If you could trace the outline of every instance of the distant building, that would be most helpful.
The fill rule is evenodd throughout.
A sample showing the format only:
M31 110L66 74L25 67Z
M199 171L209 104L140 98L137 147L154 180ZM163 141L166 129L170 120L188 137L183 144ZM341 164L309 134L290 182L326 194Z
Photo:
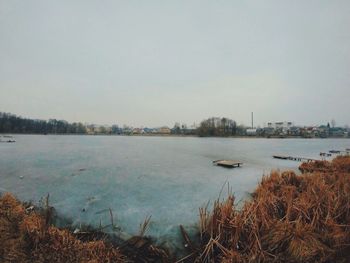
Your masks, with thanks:
M275 131L275 129L271 127L265 127L261 130L263 130L262 133L264 136L270 136L274 135Z
M106 133L111 131L111 128L107 126L100 126L92 124L86 127L87 133L88 134L97 134Z
M335 128L330 128L330 136L335 137L347 137L348 135L348 133L346 129L339 127L333 127Z
M272 130L273 131L273 135L281 135L286 136L284 135L289 135L290 131L291 127L292 129L293 124L294 123L290 122L284 121L286 122L273 122L275 123L269 122L267 128L271 130L269 132L270 134Z
M273 122L275 123L269 122L268 124L268 128L279 129L290 129L293 125L293 123L291 122Z
M290 128L288 134L288 135L293 136L300 136L300 127L293 126L291 127Z
M246 131L246 135L251 136L256 136L257 134L257 129L255 128L248 128Z
M139 128L135 128L132 130L132 134L140 134L145 133L142 131L144 130Z
M132 134L133 129L130 127L125 126L124 128L123 126L122 133L123 134L128 135Z
M305 138L313 138L318 137L320 136L318 127L308 126L310 127L306 127L300 128L300 135Z
M162 127L158 129L158 133L163 134L170 134L171 133L171 129L169 127L163 126L165 127Z
M154 129L150 128L147 128L147 127L143 129L143 132L146 133L153 133Z

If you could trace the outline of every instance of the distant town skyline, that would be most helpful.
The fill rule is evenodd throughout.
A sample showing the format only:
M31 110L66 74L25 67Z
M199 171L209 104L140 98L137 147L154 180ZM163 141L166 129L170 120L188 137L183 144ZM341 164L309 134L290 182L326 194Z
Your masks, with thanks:
M189 126L185 124L177 123L172 127L163 126L159 127L133 127L125 125L121 126L117 125L103 125L76 123L70 123L66 121L54 119L46 120L42 120L23 118L13 114L0 112L0 134L57 134L61 135L68 134L93 135L134 135L157 136L169 135L178 136L221 137L226 137L230 136L235 137L247 137L284 138L350 138L350 127L338 127L333 119L328 125L302 126L295 125L291 122L270 122L262 127L254 127L252 122L251 126L238 125L235 121L229 118L224 118L212 117L202 121L199 125ZM6 142L12 142L11 140Z
M175 122L194 124L212 116L227 117L249 126L253 111L255 126L262 126L268 122L291 121L298 125L315 125L326 124L334 119L339 127L350 123L349 107L350 89L350 15L350 2L338 0L332 1L171 1L88 1L0 0L0 111L9 112L29 118L46 119L55 118L69 121L110 125L114 124L149 127L173 126Z
M246 128L261 128L281 125L285 125L299 127L316 127L323 126L338 127L342 127L348 129L350 128L349 124L340 124L334 119L326 121L321 123L307 124L308 123L303 124L293 121L287 120L273 120L259 124L261 123L256 124L254 119L253 123L251 118L249 123L240 123L233 119L231 119L227 116L211 116L207 118L201 120L193 121L192 123L188 123L180 121L174 121L173 124L168 125L166 124L162 124L154 126L140 125L132 125L128 123L117 123L119 122L110 123L88 122L80 120L74 121L52 117L48 118L36 118L28 116L20 115L8 112L4 112L0 111L0 117L2 113L3 114L16 117L32 120L43 121L48 121L53 120L67 122L71 124L74 123L80 123L87 126L106 127L111 127L116 125L121 128L123 127L134 128L160 128L165 127L172 128L178 126L193 129L198 128L201 124L201 123L210 119L220 119L222 118L230 120L235 121L237 126L242 126ZM252 118L252 114L250 117Z

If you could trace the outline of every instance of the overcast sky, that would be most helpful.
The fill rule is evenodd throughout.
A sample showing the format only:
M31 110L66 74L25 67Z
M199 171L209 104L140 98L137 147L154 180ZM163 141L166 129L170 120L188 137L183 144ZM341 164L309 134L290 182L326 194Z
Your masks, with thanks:
M323 0L313 1L231 1L163 1L98 1L0 0L0 111L10 112L27 117L44 119L53 118L102 124L128 124L136 126L172 126L176 122L191 124L212 116L225 116L248 125L253 110L257 126L272 121L292 121L296 124L322 124L334 119L338 125L350 124L350 1Z

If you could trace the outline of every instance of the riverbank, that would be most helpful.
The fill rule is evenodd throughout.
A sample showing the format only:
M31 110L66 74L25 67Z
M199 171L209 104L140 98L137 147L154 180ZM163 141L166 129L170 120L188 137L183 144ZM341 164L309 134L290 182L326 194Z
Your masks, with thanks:
M206 208L200 208L199 231L197 238L190 237L182 228L182 234L187 255L181 262L349 262L350 258L350 157L337 157L332 162L320 161L305 163L300 166L303 175L297 175L293 172L273 172L268 176L264 177L252 195L252 199L246 202L242 209L238 210L235 206L234 196L230 195L225 201L218 200L211 211ZM117 244L91 231L89 238L84 239L72 230L55 228L50 222L50 209L36 210L25 204L21 203L8 193L0 198L0 243L4 244L0 249L0 258L7 262L148 262L174 262L175 260L159 247L154 246L150 240L141 236L132 238L123 244Z

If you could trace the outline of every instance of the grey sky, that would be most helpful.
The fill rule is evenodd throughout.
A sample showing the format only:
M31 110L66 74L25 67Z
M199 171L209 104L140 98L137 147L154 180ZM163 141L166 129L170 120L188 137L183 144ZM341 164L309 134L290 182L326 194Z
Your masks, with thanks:
M103 124L112 123L149 126L172 125L177 121L191 124L211 116L226 116L248 125L250 121L250 112L254 111L257 124L262 125L266 122L289 120L299 124L313 124L324 123L334 118L339 125L350 124L350 1L190 1L70 1L0 0L0 110L34 118L54 118Z

